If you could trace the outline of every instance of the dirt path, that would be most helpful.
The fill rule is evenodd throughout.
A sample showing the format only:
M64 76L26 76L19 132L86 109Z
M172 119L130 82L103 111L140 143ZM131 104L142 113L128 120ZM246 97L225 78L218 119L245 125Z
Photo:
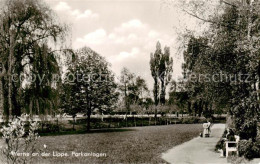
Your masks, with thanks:
M198 137L191 140L185 143L171 149L165 153L162 154L162 158L166 161L173 164L223 164L227 163L227 162L226 158L220 157L219 153L216 153L214 150L216 144L219 140L221 137L223 133L225 128L225 124L214 124L211 130L212 132L210 138L202 138Z

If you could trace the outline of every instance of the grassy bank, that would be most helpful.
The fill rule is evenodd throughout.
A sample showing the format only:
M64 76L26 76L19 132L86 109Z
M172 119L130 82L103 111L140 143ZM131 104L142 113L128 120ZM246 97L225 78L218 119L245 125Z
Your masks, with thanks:
M101 130L120 128L137 127L151 126L158 125L163 125L184 124L200 124L205 122L207 120L203 117L185 117L171 118L163 117L157 118L157 121L155 121L154 117L147 118L129 117L127 119L117 118L104 118L103 120L96 118L91 118L91 129L100 131ZM41 125L39 129L40 136L51 135L74 134L81 134L86 132L86 127L87 121L85 118L81 118L76 120L76 122L72 121L73 120L68 120L50 121L40 122ZM221 123L225 122L225 117L220 117L218 118L213 119L215 120L210 120L211 122L216 123ZM74 130L73 127L73 123L74 125Z
M53 157L52 155L48 157L37 157L33 158L33 163L107 163L157 163L164 162L160 157L161 153L166 151L172 147L187 141L199 135L203 127L199 124L178 124L180 125L158 126L142 127L121 129L112 131L103 131L91 133L73 135L51 136L42 137L39 139L39 143L37 147L42 148L42 150L49 153L56 152L66 152L70 155L67 157ZM76 157L71 155L71 151L90 153L90 152L97 153L105 153L107 157ZM42 147L45 143L47 146L46 150Z

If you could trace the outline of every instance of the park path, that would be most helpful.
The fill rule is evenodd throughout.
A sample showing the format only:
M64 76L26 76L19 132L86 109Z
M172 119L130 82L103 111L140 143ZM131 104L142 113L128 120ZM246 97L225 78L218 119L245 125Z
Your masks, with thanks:
M198 137L191 140L185 143L175 147L171 149L165 153L162 154L162 158L166 161L173 164L223 164L227 163L227 162L226 158L222 157L220 157L220 154L214 151L216 143L218 142L222 135L225 129L225 124L214 124L211 129L211 136L208 138L204 138Z

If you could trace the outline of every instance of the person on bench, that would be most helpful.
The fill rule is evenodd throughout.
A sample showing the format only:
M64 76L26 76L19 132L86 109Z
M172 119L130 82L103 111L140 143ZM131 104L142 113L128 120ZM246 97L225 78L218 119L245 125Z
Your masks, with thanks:
M206 124L205 122L203 125L204 130L203 133L203 137L209 137L210 135L211 129L210 131L211 124L208 120Z

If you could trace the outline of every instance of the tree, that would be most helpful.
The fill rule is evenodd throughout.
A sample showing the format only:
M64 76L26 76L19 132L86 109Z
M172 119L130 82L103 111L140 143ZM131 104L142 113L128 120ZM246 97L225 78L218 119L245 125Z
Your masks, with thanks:
M129 93L130 95L129 91L130 93L131 86L134 80L135 76L135 74L130 72L127 68L124 67L121 72L120 79L120 83L119 88L121 92L122 94L123 92L123 97L124 105L126 112L125 118L126 124L126 126L128 126L128 122L127 117L128 113L130 110L130 98Z
M73 130L75 130L75 126L76 120L75 120L77 115L80 111L78 107L80 102L80 98L78 92L80 92L78 87L77 89L77 85L74 84L64 83L65 84L62 84L61 94L60 92L61 97L60 102L61 100L60 107L63 109L62 112L68 114L72 116L73 120Z
M87 131L91 130L90 129L90 117L93 111L97 109L100 111L107 111L114 107L118 97L117 88L117 84L116 86L114 76L112 72L109 68L109 63L105 61L103 57L98 54L89 48L85 47L78 50L74 59L69 66L68 73L65 80L65 83L73 84L73 91L75 95L74 99L78 99L77 103L75 104L75 108L81 112L85 113L87 117Z
M131 105L134 104L138 104L143 101L143 99L149 95L149 91L145 80L140 76L135 77L135 75L132 82L132 83L129 84L128 89L128 93L129 101Z
M159 78L161 82L160 102L161 104L165 104L166 88L168 85L170 81L172 76L171 74L173 70L172 68L173 66L173 60L170 56L170 49L169 47L165 47L164 50L164 54L162 54L159 65Z
M119 87L122 92L123 92L124 96L125 107L128 112L130 109L130 100L129 96L130 92L130 89L134 89L130 87L133 86L135 76L136 76L135 74L130 72L127 68L123 68L121 72L120 80L120 84L121 83Z
M43 44L42 46L35 47L34 52L35 53L33 59L32 57L30 63L30 67L28 70L29 76L33 76L37 75L34 81L32 81L25 85L24 94L25 103L24 106L26 110L26 113L30 113L30 115L36 114L39 115L53 115L56 110L57 112L59 97L59 81L55 81L54 76L60 76L60 69L57 61L55 57L55 53L51 52L47 45Z
M50 43L51 39L54 43L64 36L65 28L59 24L57 22L53 13L48 6L46 6L44 2L37 0L13 0L11 1L7 0L2 4L4 4L0 10L0 45L0 52L1 56L0 59L3 66L3 70L4 74L1 79L2 88L1 88L4 99L3 104L5 114L8 121L10 116L16 116L21 114L22 84L25 81L14 82L13 78L25 74L32 64L35 56L39 54L34 51L42 51L46 50L46 46L44 44ZM49 54L54 54L49 50L48 50Z
M172 76L171 77L173 63L173 59L170 56L170 49L169 47L165 47L164 49L164 53L162 53L161 46L161 45L158 41L157 43L155 53L151 53L150 64L150 66L151 74L154 80L154 85L153 92L155 105L156 107L159 103L163 105L165 104L165 98L166 88L170 81ZM157 118L157 110L155 107L155 121Z
M141 105L144 99L144 95L149 92L147 85L145 81L141 76L137 76L133 73L130 72L127 68L123 68L121 72L119 89L123 95L125 104L126 114L126 127L127 125L127 114L130 110L131 112L131 106Z
M211 52L211 48L207 46L209 41L204 37L196 38L191 35L187 48L184 52L184 59L183 70L184 70L183 74L185 81L185 88L184 92L187 92L189 104L192 110L194 115L200 114L203 112L203 108L205 109L204 114L206 111L210 114L213 110L209 104L212 104L216 102L215 97L215 91L221 90L216 88L215 87L215 83L209 78L218 73L213 65L214 61L210 56ZM221 91L218 97L221 97Z
M149 95L149 90L146 83L145 79L144 79L140 76L139 75L136 79L137 92L138 98L142 100L143 99Z

